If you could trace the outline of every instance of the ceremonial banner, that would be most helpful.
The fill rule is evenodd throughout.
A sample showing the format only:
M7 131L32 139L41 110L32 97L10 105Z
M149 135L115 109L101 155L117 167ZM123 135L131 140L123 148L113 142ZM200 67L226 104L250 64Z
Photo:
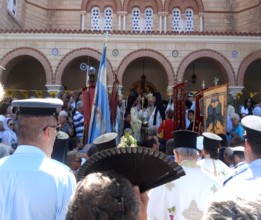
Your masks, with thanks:
M117 104L118 92L119 82L117 78L117 74L114 74L114 80L113 84L112 93L110 99L110 115L111 125L113 129L114 127L116 122L117 110Z
M90 121L92 109L93 99L94 99L95 87L94 85L88 85L88 86L82 89L83 100L84 104L84 131L83 140L83 144L86 144L88 141L88 136L90 124Z
M201 134L204 128L204 122L203 124L204 118L204 107L203 92L207 90L208 89L204 89L199 91L195 94L195 109L194 116L193 131L198 133Z
M104 46L102 55L99 67L98 76L98 78L96 84L94 98L92 108L88 138L88 143L93 143L94 139L103 134L111 131L110 115L109 106L108 94L107 85L106 62L106 46Z
M204 104L204 125L205 131L211 132L217 134L226 134L226 126L227 104L227 84L216 87L214 87L203 92Z
M185 97L185 90L184 88L185 84L184 82L174 86L173 90L174 100L174 118L175 130L179 130L184 129L186 128L185 119L185 101L184 103Z

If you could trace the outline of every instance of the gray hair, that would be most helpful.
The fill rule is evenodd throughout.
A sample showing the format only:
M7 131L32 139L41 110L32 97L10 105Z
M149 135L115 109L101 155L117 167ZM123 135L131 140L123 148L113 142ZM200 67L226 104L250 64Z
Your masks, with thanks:
M84 102L80 100L80 101L77 102L76 108L78 109L84 106Z
M158 132L158 130L156 126L152 126L148 128L148 136L156 136Z
M176 148L175 151L177 151L181 156L186 157L191 157L196 159L198 155L197 150L192 148L188 148L183 147L179 148Z
M238 114L236 113L234 113L230 115L231 120L232 119L237 119L235 120L240 121L240 118Z
M229 147L225 148L224 152L224 156L225 154L231 156L232 157L233 156L233 152L231 148L232 147Z

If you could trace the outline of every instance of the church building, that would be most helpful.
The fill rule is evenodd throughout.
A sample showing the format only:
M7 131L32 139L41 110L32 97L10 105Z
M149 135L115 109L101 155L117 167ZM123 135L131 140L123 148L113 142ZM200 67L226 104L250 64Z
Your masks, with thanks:
M33 95L44 96L49 91L57 92L62 87L71 91L79 91L85 86L90 74L97 76L103 45L107 35L107 75L108 87L112 87L113 81L113 74L117 74L122 94L126 96L133 90L139 90L143 81L147 92L152 91L158 91L166 98L167 89L182 81L186 81L186 91L197 91L201 89L203 84L207 87L224 84L228 84L230 92L234 97L243 90L247 92L261 92L261 0L72 0L0 0L0 67L0 80L12 96L20 98Z

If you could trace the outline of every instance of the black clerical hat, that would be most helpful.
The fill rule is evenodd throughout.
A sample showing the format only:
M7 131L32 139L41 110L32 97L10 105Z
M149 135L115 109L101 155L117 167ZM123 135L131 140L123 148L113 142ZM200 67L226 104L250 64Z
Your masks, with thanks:
M117 146L116 143L117 133L111 132L110 133L106 133L102 135L101 135L94 140L93 142L96 146L98 152L101 151L106 150L104 149L115 148Z
M174 149L179 148L189 148L196 149L198 133L192 131L184 130L173 131L172 133L174 137Z
M25 115L40 116L55 115L56 113L56 108L61 106L63 105L63 101L59 99L55 98L34 98L30 99L16 100L12 101L12 106L17 107L20 109L18 111L20 115Z
M261 117L259 116L250 115L245 117L241 120L242 127L243 126L246 131L246 138L253 141L261 144Z
M186 174L185 173L181 166L180 166L163 153L148 148L138 147L127 147L125 148L113 148L104 150L95 154L86 161L79 170L78 173L77 180L79 181L89 174L96 172L102 172L112 170L122 175L130 181L134 185L139 186L141 192L144 192L148 190L166 183L174 180Z
M206 149L213 149L217 150L220 146L222 139L221 137L213 133L208 132L204 132L202 135L204 136L203 143L203 147Z

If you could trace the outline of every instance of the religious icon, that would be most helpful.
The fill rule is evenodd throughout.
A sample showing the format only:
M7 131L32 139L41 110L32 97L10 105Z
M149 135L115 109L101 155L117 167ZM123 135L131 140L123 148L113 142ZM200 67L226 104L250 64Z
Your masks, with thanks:
M212 89L205 91L203 95L204 99L204 113L205 129L206 131L218 134L225 134L226 132L226 120L227 100L227 85L224 86L216 87Z

